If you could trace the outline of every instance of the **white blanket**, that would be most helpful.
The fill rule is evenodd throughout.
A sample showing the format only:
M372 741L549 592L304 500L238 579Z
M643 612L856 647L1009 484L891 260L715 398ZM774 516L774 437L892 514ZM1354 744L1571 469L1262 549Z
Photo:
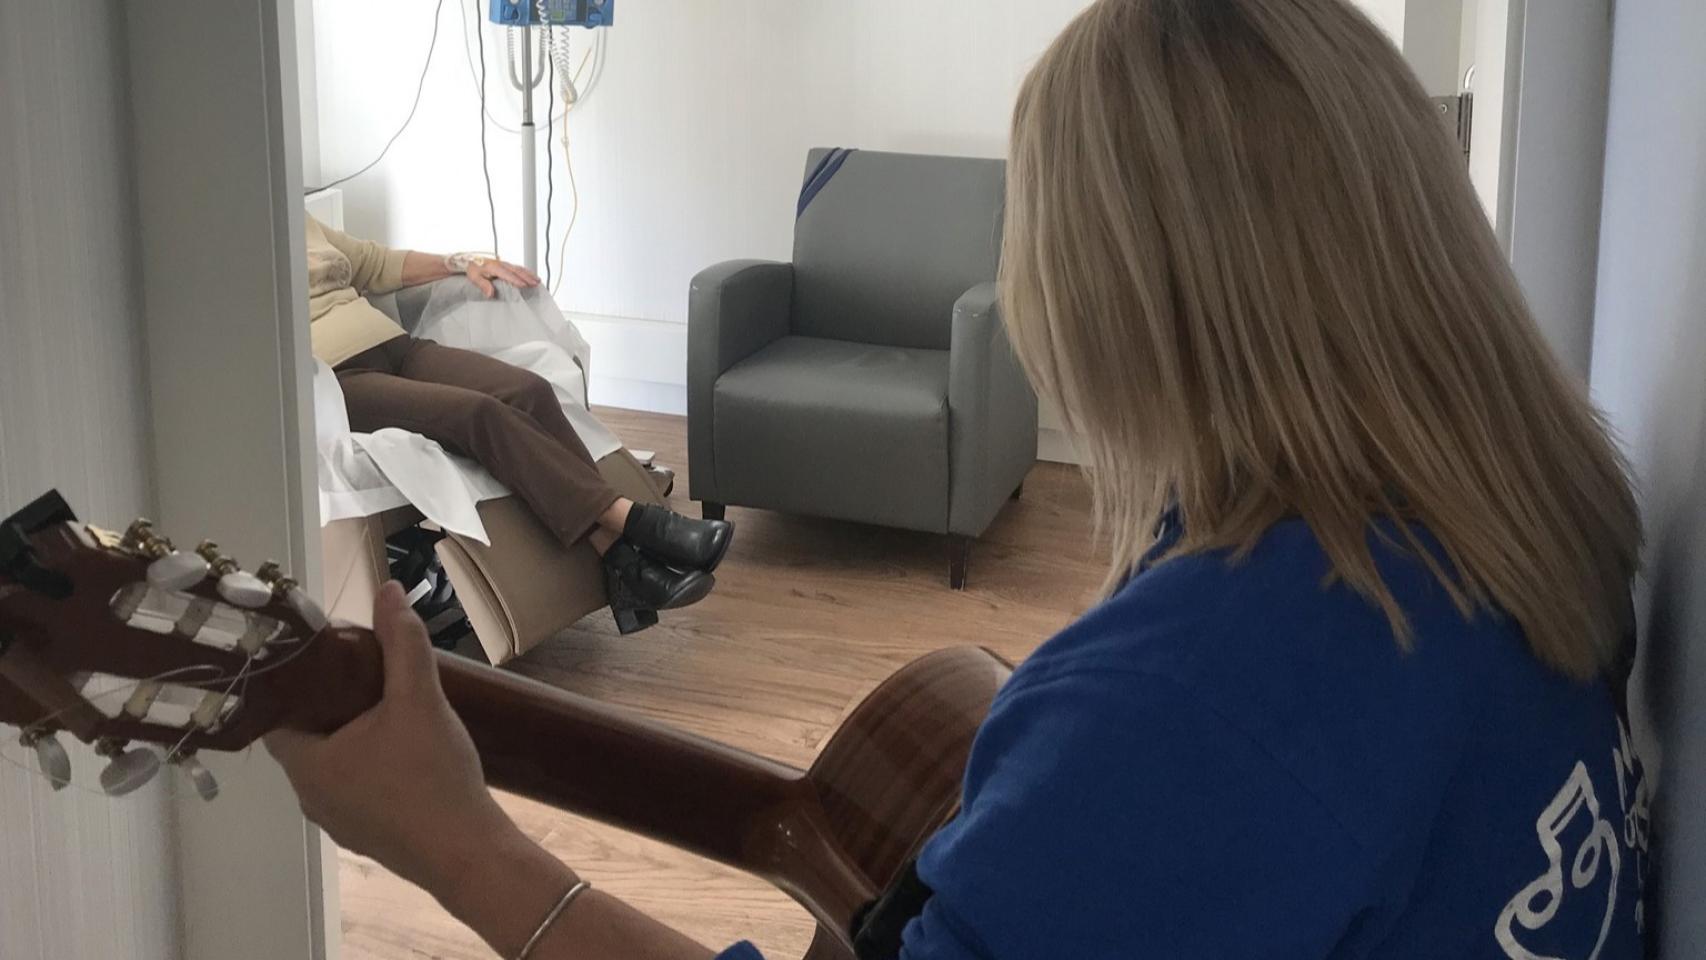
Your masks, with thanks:
M448 454L439 443L396 427L369 433L351 433L343 395L333 370L317 360L314 384L321 524L354 517L364 517L411 504L443 529L490 544L477 510L477 503L508 495L509 491L473 460ZM482 300L470 285L439 284L412 335L454 347L472 350L532 371L551 383L568 419L596 462L621 447L615 436L587 410L585 372L589 367L590 349L579 333L542 290L519 291L500 284L498 298Z

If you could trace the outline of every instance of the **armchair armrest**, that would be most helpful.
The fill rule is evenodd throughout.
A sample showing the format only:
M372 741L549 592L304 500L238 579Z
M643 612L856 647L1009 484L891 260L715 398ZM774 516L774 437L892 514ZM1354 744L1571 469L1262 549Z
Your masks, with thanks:
M949 364L950 470L951 478L949 532L974 537L980 535L1036 461L1038 402L1008 341L999 312L997 286L992 282L976 286L957 301L952 318Z
M689 289L688 372L689 468L692 498L700 500L718 501L713 450L713 399L716 380L737 363L788 333L792 303L793 269L792 264L742 259L713 266L695 276Z

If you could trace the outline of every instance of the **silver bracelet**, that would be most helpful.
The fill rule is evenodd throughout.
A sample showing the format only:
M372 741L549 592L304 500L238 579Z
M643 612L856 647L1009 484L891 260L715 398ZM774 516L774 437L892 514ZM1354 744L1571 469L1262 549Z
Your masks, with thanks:
M539 927L516 956L514 960L526 960L545 935L550 930L561 915L579 895L591 887L586 880L581 880L571 887L548 914Z

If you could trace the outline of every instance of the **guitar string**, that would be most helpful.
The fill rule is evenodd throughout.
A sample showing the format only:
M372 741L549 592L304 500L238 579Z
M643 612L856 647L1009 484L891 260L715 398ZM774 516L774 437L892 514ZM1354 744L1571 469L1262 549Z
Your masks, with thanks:
M155 683L202 671L219 671L218 667L209 663L173 669L152 677L135 679L129 688L122 687L88 697L79 696L79 702L53 712L20 729L24 733L39 731L60 717L86 703L91 705L122 693L128 695L134 693L136 688L146 683ZM257 659L252 656L246 658L243 665L231 678L234 685L285 667L311 649L324 631L307 638L293 636L268 642L267 646L299 646L276 662L251 670ZM227 675L219 674L197 683L216 684L226 679ZM229 695L231 687L224 694Z
M130 685L87 697L79 696L79 702L48 714L20 729L22 733L39 732L59 718L85 704L92 705L124 693L127 697L144 684L160 682L203 671L214 671L216 675L195 683L217 684L231 676L234 682L260 675L285 666L308 650L317 636L306 641L298 636L269 642L268 646L303 644L277 662L258 670L247 669L256 661L252 656L246 658L243 666L233 676L219 673L219 667L211 664L201 664L177 668L151 677L131 679Z
M251 655L246 657L243 666L225 689L219 696L223 699L228 699L239 684L244 684L246 692L246 678L250 669L255 662L255 657ZM192 717L191 723L186 724L183 736L166 751L165 756L168 760L177 756L184 746L196 733L201 732ZM239 699L237 709L241 709L242 701Z
M41 732L61 716L86 704L90 706L123 695L126 699L144 684L161 682L207 671L219 671L218 666L203 664L172 669L152 677L137 679L131 684L90 696L79 695L79 702L52 712L21 728L22 733ZM253 678L285 666L311 648L319 637L318 633L309 638L294 637L273 641L269 645L301 645L276 662L257 670L250 669L256 661L252 656L245 659L244 666L235 673L222 696L228 696L241 683L246 693L248 682ZM20 761L0 751L0 758L40 779L53 782L53 778L26 761ZM172 757L198 730L192 726L166 753L165 757ZM72 788L106 797L105 792L68 783ZM225 675L217 675L197 683L216 684L225 679Z
M180 677L185 674L214 669L211 665L196 665L165 672L154 677L136 681L133 685L117 688L82 699L90 705L124 694L127 698L142 684ZM0 749L0 760L20 769L33 778L54 783L54 779L34 764L8 755L4 749ZM180 790L176 778L169 779L168 799L174 802L200 801L199 794L186 793ZM86 794L112 799L104 790L86 787L74 781L66 781L65 786ZM51 714L37 721L25 730L36 730L72 709L76 709L75 705ZM226 690L226 697L240 682L246 693L248 681L256 674L245 675L240 671L238 676ZM170 757L197 731L192 729L164 755ZM252 750L252 744L232 755L247 758Z
M118 688L88 697L79 696L79 702L53 712L20 729L21 733L39 732L63 715L85 704L90 706L123 693L127 699L143 684L162 682L205 671L218 671L218 666L203 664L173 669L148 678L137 679L131 686ZM222 696L228 696L241 683L244 692L239 697L239 709L252 679L288 665L311 649L325 631L323 629L307 638L296 636L269 642L268 646L296 645L296 649L276 662L257 669L251 669L257 660L253 656L247 657ZM37 778L53 782L53 778L26 760L17 760L0 749L0 759ZM171 757L198 731L192 727L164 756ZM105 792L68 782L66 785L83 792L105 797ZM347 582L341 586L333 602L334 610L348 586ZM200 683L216 684L224 676L215 676ZM179 799L175 780L173 780L172 799ZM252 743L240 753L246 758L252 749Z
M41 732L45 726L67 713L84 705L92 706L123 694L127 699L139 687L147 683L156 683L200 672L219 669L212 665L203 664L176 668L148 678L137 680L132 684L89 696L78 695L80 702L53 712L20 729L22 733ZM53 783L54 779L34 764L9 756L4 750L0 750L0 759L22 770L33 777ZM66 781L65 786L83 793L109 798L105 791L83 786L73 781Z

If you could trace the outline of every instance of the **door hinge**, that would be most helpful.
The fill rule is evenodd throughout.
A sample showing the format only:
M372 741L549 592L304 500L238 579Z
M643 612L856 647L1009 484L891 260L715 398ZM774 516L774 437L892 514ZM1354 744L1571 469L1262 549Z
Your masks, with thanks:
M1430 98L1430 102L1443 121L1456 137L1461 148L1466 162L1470 159L1472 140L1473 118L1473 94L1468 92L1455 95Z

